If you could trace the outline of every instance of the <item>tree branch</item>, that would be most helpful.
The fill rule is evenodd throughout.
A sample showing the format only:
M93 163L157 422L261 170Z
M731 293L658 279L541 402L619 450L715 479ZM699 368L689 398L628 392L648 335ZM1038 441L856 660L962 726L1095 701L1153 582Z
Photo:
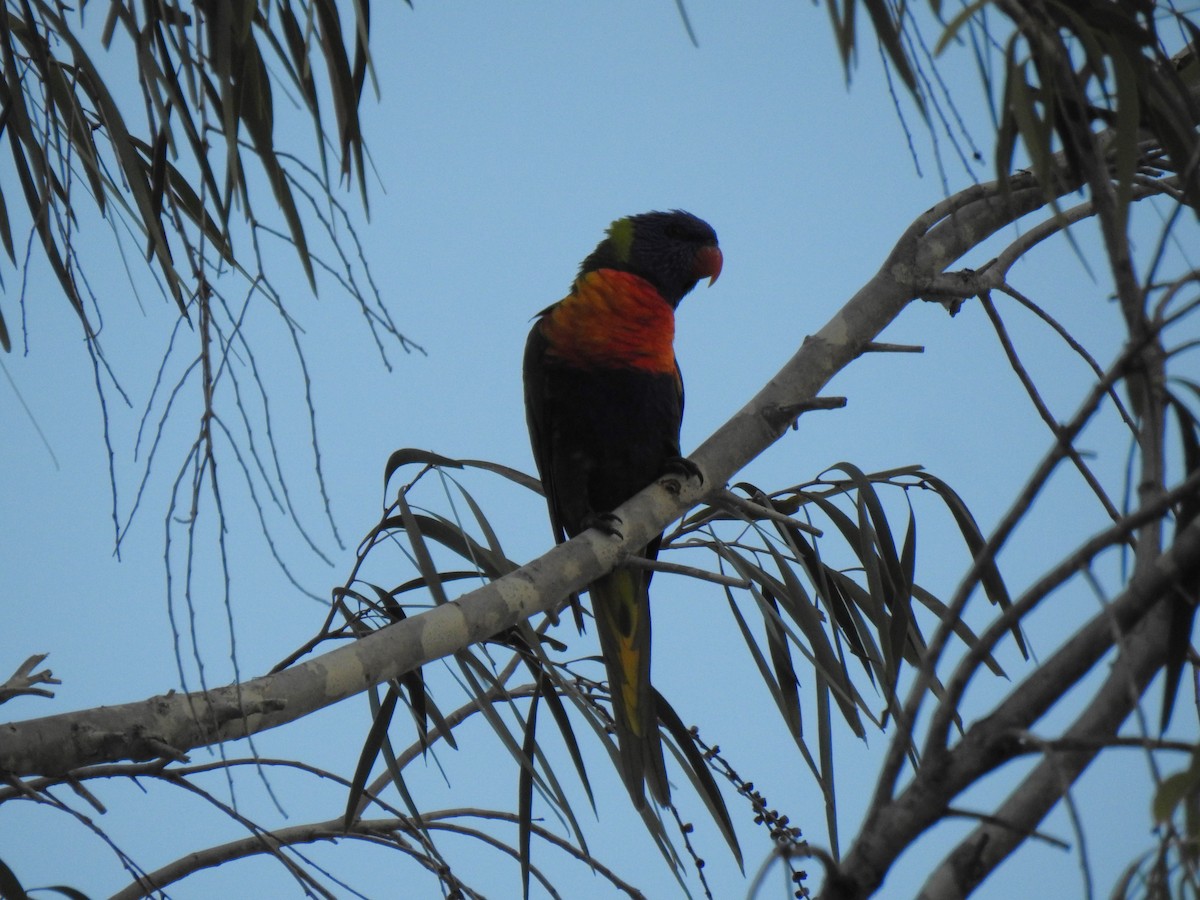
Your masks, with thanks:
M298 825L213 846L173 861L114 894L110 900L136 900L177 882L200 870L220 865L226 862L294 845L320 841L359 840L396 846L433 871L432 861L424 858L403 840L403 835L416 833L418 829L414 822L405 817L358 820L347 830L340 819ZM637 898L643 895L592 855L568 842L534 821L529 827L536 836L573 857L627 896ZM516 823L516 815L502 811L464 808L435 811L422 816L424 828L461 831L451 820L470 817ZM490 839L492 845L513 855L512 848ZM484 838L489 837L479 832L466 832Z
M782 413L812 403L831 378L859 355L924 288L980 240L1042 205L1046 199L1031 177L1017 175L1005 187L996 182L971 187L930 208L910 226L877 272L819 332L806 338L797 352L755 397L691 455L705 476L703 486L691 480L676 494L654 484L616 510L624 525L620 539L591 530L489 585L286 670L233 685L192 694L169 693L138 702L0 725L0 769L15 775L58 774L99 762L153 759L277 727L493 635L534 614L552 610L563 597L580 590L613 567L696 504L716 498L733 475L785 433L793 420Z
M1034 769L1008 797L994 815L1003 826L983 822L949 854L927 879L919 896L925 900L957 900L964 897L983 881L1035 828L1064 795L1102 749L1103 741L1115 734L1163 664L1171 618L1170 605L1160 602L1132 634L1121 639L1121 652L1104 683L1083 712L1062 735L1064 741L1081 745L1075 750L1048 750ZM1200 550L1200 540L1193 547L1193 570Z
M873 809L835 879L830 879L822 896L828 900L869 896L880 884L894 859L939 818L955 796L983 775L1029 749L1020 742L1031 718L1026 700L1031 694L1060 693L1075 680L1073 673L1089 668L1123 634L1117 665L1090 705L1063 737L1072 740L1092 740L1115 731L1163 661L1165 612L1154 609L1174 593L1177 584L1200 570L1200 523L1198 519L1180 533L1172 546L1130 581L1125 590L1017 687L990 715L971 726L959 743L934 764L927 759L897 798ZM997 814L1007 830L1024 827L1026 836L1098 751L1075 750L1058 752L1035 770ZM976 859L994 867L1023 837L1010 844L989 830L987 838L1006 848L993 860L990 847L977 848ZM1143 627L1137 625L1153 611Z

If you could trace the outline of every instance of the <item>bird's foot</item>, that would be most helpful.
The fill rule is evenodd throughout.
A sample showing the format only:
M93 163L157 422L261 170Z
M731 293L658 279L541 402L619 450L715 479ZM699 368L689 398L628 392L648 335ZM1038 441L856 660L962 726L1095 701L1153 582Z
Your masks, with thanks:
M619 538L623 537L619 527L622 523L620 517L611 512L590 514L586 519L584 524L588 528L593 528L609 536Z
M703 473L698 465L689 459L680 456L668 458L664 463L660 482L665 489L672 494L678 494L682 488L681 481L695 478L703 485L704 481Z

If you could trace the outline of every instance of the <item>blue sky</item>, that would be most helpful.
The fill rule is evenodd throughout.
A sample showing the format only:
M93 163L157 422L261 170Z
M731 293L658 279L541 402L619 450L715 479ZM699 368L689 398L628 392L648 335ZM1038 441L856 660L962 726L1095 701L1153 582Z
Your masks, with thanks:
M269 512L283 557L303 585L322 597L345 577L357 542L379 516L383 462L399 446L532 468L521 407L520 356L531 316L559 297L612 218L653 208L687 208L715 225L726 259L721 281L688 297L680 309L676 347L687 382L686 453L733 413L873 274L905 225L944 195L927 134L904 102L924 177L918 176L869 40L847 86L823 8L810 4L688 2L700 47L691 46L672 2L603 4L427 4L374 11L374 65L382 97L363 111L373 170L370 221L354 220L381 295L405 334L427 350L383 365L351 303L325 278L317 301L286 248L275 248L279 286L303 335L334 515L345 549L322 527L306 450L301 373L275 312L260 302L246 319L267 378L300 513L332 562L325 566ZM42 266L34 267L27 296L28 351L2 360L58 460L56 467L6 382L0 389L0 465L8 475L0 536L9 614L0 644L0 671L42 651L63 683L55 700L17 699L4 710L9 719L136 700L180 685L170 616L183 623L187 610L166 605L163 510L198 411L190 395L162 448L119 562L113 556L108 472L91 368L74 318ZM766 488L803 482L843 459L869 470L919 463L957 487L985 529L1001 515L1050 440L1009 369L981 310L970 302L954 320L932 304L913 304L884 338L926 347L922 355L873 355L854 364L830 385L847 409L811 415L742 475ZM814 843L826 844L821 799L760 683L719 591L663 577L655 580L655 683ZM243 677L262 673L317 630L324 610L280 576L230 457L219 470L229 503L233 598L227 615L209 553L198 567L195 627L208 684L228 682L234 652ZM142 279L137 300L104 226L92 222L86 252L106 317L102 339L134 409L111 407L120 508L127 514L140 476L133 440L175 313ZM9 804L0 813L0 854L29 885L64 883L103 896L128 880L106 846L60 814ZM158 786L94 785L109 811L103 817L62 791L149 869L196 847L241 836L201 803ZM1089 226L1079 236L1095 280L1060 239L1014 269L1013 282L1070 327L1104 363L1119 344L1119 322ZM1077 790L1098 890L1107 893L1117 872L1151 842L1146 763L1132 752L1098 764ZM591 846L653 898L678 893L597 747L584 747L599 790L599 818L580 812ZM514 806L516 770L481 721L464 728L459 751L439 754L450 788L432 765L414 788L428 806ZM1058 477L1001 559L1018 590L1102 521L1075 477ZM301 758L349 776L370 720L361 698L258 738L260 754ZM997 298L1056 415L1066 418L1086 391L1087 373L1045 330ZM482 477L465 476L515 560L532 559L550 546L542 501ZM316 847L309 851L368 896L436 896L433 880L380 853ZM1081 895L1078 854L1031 844L981 896ZM947 516L932 502L919 503L919 581L947 597L969 560ZM198 876L171 896L287 896L296 889L274 861L256 859ZM886 737L873 733L866 747L843 732L838 739L843 847L854 833ZM944 76L985 159L991 159L991 130L969 55L952 47ZM1097 598L1075 585L1048 602L1026 629L1043 658L1061 633L1097 610ZM947 823L925 838L889 875L884 896L911 896L927 869L970 825ZM293 824L339 814L340 790L281 774L271 778ZM491 897L516 894L515 864L459 846L464 873ZM698 835L716 897L741 896L747 887L714 832L701 826ZM1086 436L1100 471L1118 485L1127 443L1103 418ZM612 896L583 866L534 850L573 897ZM770 848L738 799L728 798L752 873ZM989 176L987 162L966 173L940 138L951 190ZM238 803L272 817L256 778L238 781ZM449 670L429 669L443 709L460 703ZM967 700L982 712L1010 683L977 684ZM6 271L4 314L15 332L17 279ZM306 147L310 130L283 122L277 141ZM1056 812L1045 831L1074 842L1066 816ZM191 688L198 678L186 634L180 652ZM1010 646L1001 659L1015 681L1025 670ZM1181 708L1176 727L1194 740L1196 719ZM985 804L997 786L990 782L959 805ZM704 812L680 789L686 813L702 823ZM211 508L200 533L204 547L213 543ZM171 822L148 840L146 822Z

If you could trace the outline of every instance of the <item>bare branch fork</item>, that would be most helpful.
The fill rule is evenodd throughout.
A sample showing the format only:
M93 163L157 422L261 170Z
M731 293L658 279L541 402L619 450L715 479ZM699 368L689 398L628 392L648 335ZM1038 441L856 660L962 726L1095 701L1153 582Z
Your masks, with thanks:
M821 330L810 336L761 391L691 455L705 476L703 483L687 482L676 493L654 484L615 511L624 523L621 539L592 530L482 588L288 669L237 684L188 695L173 692L136 702L0 725L0 769L13 775L59 774L97 763L181 755L194 748L233 739L282 725L491 636L536 613L549 611L567 594L581 590L698 503L717 498L732 475L780 438L793 421L780 412L820 407L819 392L838 371L860 356L912 300L923 295L951 265L985 238L1045 204L1043 189L1029 173L1018 173L1004 186L995 182L973 186L940 202L913 221L878 271ZM197 705L209 709L206 716L193 715Z
M0 684L0 704L16 696L25 695L35 695L49 698L54 696L54 691L37 686L44 684L61 684L60 680L54 677L52 671L48 668L36 672L32 671L46 659L47 654L34 654L27 659L6 681Z

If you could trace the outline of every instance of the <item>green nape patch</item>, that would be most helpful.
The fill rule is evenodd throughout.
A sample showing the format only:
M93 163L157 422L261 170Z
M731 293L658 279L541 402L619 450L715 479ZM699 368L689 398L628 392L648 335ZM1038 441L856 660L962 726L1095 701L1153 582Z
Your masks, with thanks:
M608 228L607 233L615 251L616 259L621 262L625 262L629 260L634 233L634 226L631 217L625 217L614 221Z

